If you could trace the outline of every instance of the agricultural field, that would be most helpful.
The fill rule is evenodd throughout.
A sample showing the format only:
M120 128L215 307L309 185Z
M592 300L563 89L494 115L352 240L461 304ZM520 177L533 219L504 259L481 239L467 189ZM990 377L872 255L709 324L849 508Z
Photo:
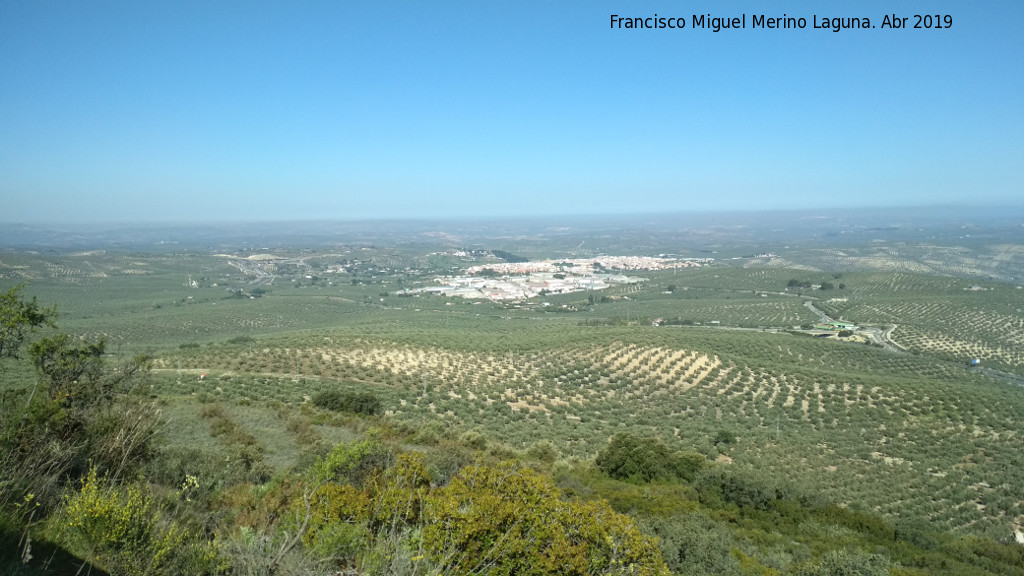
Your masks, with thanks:
M880 514L887 519L914 518L951 533L1004 536L1011 526L1024 524L1024 493L1013 472L1024 467L1020 447L1024 388L964 368L972 356L1002 370L1021 373L1024 317L1016 284L922 273L913 268L862 262L864 271L838 271L807 259L807 248L758 263L756 258L727 259L702 268L634 273L643 280L599 291L545 296L521 302L501 303L434 296L402 297L396 293L496 257L486 250L335 246L317 250L212 250L158 253L5 251L0 254L0 290L27 281L26 293L59 307L61 328L78 337L105 337L113 357L146 350L157 358L150 388L180 425L178 443L199 446L210 442L209 426L235 430L241 444L258 446L268 473L285 468L311 448L343 439L330 426L297 424L294 414L320 392L372 390L382 401L385 418L414 427L435 423L456 436L468 434L522 452L542 440L552 440L560 458L591 460L617 431L658 436L678 450L697 452L729 469L766 476L816 498ZM887 331L896 350L806 337L797 329L820 321L816 308L834 318ZM495 243L524 255L542 254L533 241ZM713 440L723 431L736 439L726 446Z
M941 275L1020 283L1024 278L1024 245L1012 243L982 243L968 239L960 238L961 245L947 246L915 242L889 242L882 240L874 242L869 246L833 248L810 248L786 256L793 262L810 269L831 272L877 271L891 273L909 273ZM746 265L759 266L769 263L773 266L786 266L788 261L776 259L754 259Z
M845 276L851 294L844 300L821 302L820 307L834 315L866 323L894 326L891 336L894 342L908 350L958 362L979 358L986 364L1017 373L1024 369L1024 290L1017 285L913 274L892 274L866 273Z
M996 534L1007 529L1010 519L1022 520L1024 493L1012 476L1024 464L1018 445L1024 431L1016 414L1024 400L1024 389L966 372L954 364L786 334L733 333L697 328L540 327L534 339L528 327L518 325L505 332L451 335L450 344L428 344L413 332L395 340L346 336L225 343L174 353L160 360L177 379L159 392L168 395L208 395L224 399L271 399L298 405L321 390L364 386L384 393L388 415L415 423L439 421L453 430L477 430L523 450L540 439L554 440L563 456L592 457L616 431L661 436L679 449L696 450L736 468L768 474L831 501L858 505L892 518L915 516L948 530ZM722 455L710 439L722 428L737 435L737 443ZM449 343L443 330L433 340ZM544 345L572 339L573 345Z

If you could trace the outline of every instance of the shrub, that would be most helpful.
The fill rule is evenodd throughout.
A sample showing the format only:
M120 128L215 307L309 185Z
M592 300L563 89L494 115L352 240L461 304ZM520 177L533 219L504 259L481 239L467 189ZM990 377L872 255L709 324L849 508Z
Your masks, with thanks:
M698 513L672 515L667 518L649 520L648 529L659 538L659 544L666 563L674 573L698 576L707 575L737 575L741 573L739 563L731 553L734 543L731 533L723 523L716 522Z
M729 430L721 429L716 434L714 441L715 444L734 444L736 441L736 434Z
M422 540L426 555L444 573L467 574L485 571L495 574L592 574L616 571L635 574L669 574L653 540L641 534L631 519L615 512L604 502L568 502L561 499L558 489L546 478L528 469L517 469L513 464L505 463L493 467L477 466L464 468L448 486L434 491L428 498Z
M362 525L369 519L370 503L369 495L364 491L349 485L329 483L318 488L311 499L308 529L303 538L303 542L309 547L333 554L337 554L344 560L352 557L357 550L350 549L350 546L365 542L369 536ZM345 526L358 527L363 531L338 529Z
M386 470L377 473L372 484L373 507L372 512L372 527L378 530L386 528L394 532L403 526L419 524L422 519L424 501L430 488L429 476L420 453L402 453L397 456L395 464Z
M699 470L706 466L706 460L702 455L689 453L673 452L660 439L639 437L625 432L615 434L607 446L598 453L595 463L604 472L613 478L635 482L650 482L656 479L676 479L693 480Z
M548 464L553 463L558 457L560 453L558 449L552 441L548 439L541 439L532 444L527 450L527 456L532 459Z
M95 564L112 573L137 575L190 573L203 574L219 572L221 567L213 545L196 538L176 522L163 518L163 509L155 503L147 488L137 485L119 487L108 484L106 477L99 477L93 467L81 482L79 491L67 495L60 519L64 536L70 549L81 554Z
M465 432L459 437L459 441L465 446L479 450L485 450L488 444L488 438L486 434L478 428L474 428Z
M364 415L373 415L378 413L382 407L381 399L369 392L353 391L325 390L313 395L312 402L318 407L338 412L345 412Z
M427 452L426 463L431 482L436 486L441 486L445 485L464 467L472 462L472 457L466 450L450 449Z
M851 550L837 550L826 553L821 559L810 561L799 567L795 573L799 576L889 576L890 560L882 555L867 553L857 549Z
M769 511L777 500L793 500L789 490L772 479L759 476L748 472L730 471L715 468L706 471L700 475L695 484L702 502L714 505L720 502L730 503L740 507Z
M52 510L61 504L61 488L67 480L82 476L92 464L101 471L118 477L131 476L152 457L151 441L161 422L155 406L117 399L118 394L128 390L145 368L143 359L137 358L112 370L102 366L102 344L72 345L64 334L35 342L31 350L41 380L32 391L11 391L0 396L0 505L29 493L35 494L35 501Z
M320 481L344 481L359 485L371 477L375 473L386 468L393 459L392 453L385 445L373 440L364 440L358 442L337 444L329 455L317 461L312 469L313 477Z
M446 436L447 432L443 423L435 420L431 420L420 426L413 438L413 442L419 444L432 445L436 445Z

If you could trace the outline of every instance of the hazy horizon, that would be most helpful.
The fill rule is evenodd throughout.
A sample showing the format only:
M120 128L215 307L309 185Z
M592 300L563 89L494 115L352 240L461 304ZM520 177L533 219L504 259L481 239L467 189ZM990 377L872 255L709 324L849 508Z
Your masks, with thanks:
M40 249L64 251L99 249L130 250L221 250L267 248L312 248L342 245L423 245L488 247L498 240L518 238L541 244L551 243L551 250L572 252L579 242L586 241L588 248L619 253L648 252L658 245L654 252L728 246L738 250L779 247L807 242L835 245L865 245L880 241L982 246L995 243L1024 243L1024 207L1002 208L948 206L912 209L865 208L830 210L722 211L600 215L548 215L529 217L381 219L315 219L301 220L209 222L0 223L0 249Z
M279 225L314 223L370 224L375 223L457 223L518 222L541 223L568 219L592 222L633 220L649 218L671 218L708 217L732 219L761 218L768 216L803 219L855 217L889 217L893 219L951 219L977 217L991 217L997 219L1012 219L1024 217L1024 201L987 204L960 203L907 205L869 205L850 207L812 207L798 208L786 207L763 209L706 209L651 211L552 213L516 213L460 216L456 215L423 216L331 217L325 216L300 218L274 217L246 219L160 219L75 221L71 220L7 220L0 218L0 224L41 228L49 227L94 229L151 226L195 227L246 225Z

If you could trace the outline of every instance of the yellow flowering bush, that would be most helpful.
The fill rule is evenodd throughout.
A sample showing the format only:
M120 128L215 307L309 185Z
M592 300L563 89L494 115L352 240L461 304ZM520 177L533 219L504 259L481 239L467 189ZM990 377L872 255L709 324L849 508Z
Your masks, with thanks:
M163 511L144 486L137 485L117 486L110 483L106 477L100 477L94 468L90 468L78 491L65 496L62 512L58 517L68 547L111 574L135 575L180 574L184 564L197 574L219 572L216 546L196 539L177 523L163 518Z
M313 495L310 505L310 516L307 530L303 538L305 544L312 547L316 545L324 532L328 531L332 525L341 523L363 525L369 518L369 512L371 504L369 495L364 491L349 485L330 483L319 487ZM296 503L295 509L301 508L301 503Z
M417 453L402 453L397 456L395 465L376 475L371 490L373 501L372 518L375 531L383 528L392 529L402 526L417 525L421 520L424 501L430 489L429 476L421 455Z
M364 487L324 480L309 497L297 498L292 505L292 529L305 530L302 541L308 551L338 567L352 568L368 573L531 575L571 575L628 574L659 576L669 574L655 539L643 535L631 518L616 512L605 502L566 501L550 478L514 463L466 466L445 487L432 487L421 453L397 453L391 466L376 471ZM344 464L330 468L342 471L372 452L367 445L354 444L337 448L327 461ZM323 466L311 474L312 479L341 476Z
M630 518L615 512L605 502L577 502L561 500L559 491L547 477L509 463L496 466L472 466L464 468L449 485L433 492L427 500L423 541L428 557L447 572L462 574L485 572L492 574L627 574L657 575L669 574L655 541L643 535Z

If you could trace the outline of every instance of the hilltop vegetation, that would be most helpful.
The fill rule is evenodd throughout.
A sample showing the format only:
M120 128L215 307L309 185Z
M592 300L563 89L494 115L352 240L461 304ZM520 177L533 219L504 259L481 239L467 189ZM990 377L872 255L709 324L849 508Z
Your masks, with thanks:
M171 455L155 455L160 413L155 403L138 400L145 391L145 357L112 368L104 365L104 341L76 343L63 334L39 338L29 348L39 379L30 389L4 389L0 443L0 536L5 546L4 569L45 573L50 561L33 563L33 542L80 558L80 564L117 574L309 573L314 565L389 574L459 573L554 574L668 573L654 541L640 532L632 520L611 510L606 503L563 500L552 481L512 462L491 464L480 459L433 484L422 454L404 451L375 438L335 446L308 465L271 477L261 465L260 443L217 404L202 409L212 434L238 450L226 459L238 476L211 468L209 459L180 460ZM20 298L16 287L0 298L0 352L14 360L30 332L51 323L52 312ZM329 408L373 413L376 405L373 395L324 395L318 395ZM220 533L226 545L208 536ZM296 425L313 435L308 423Z

